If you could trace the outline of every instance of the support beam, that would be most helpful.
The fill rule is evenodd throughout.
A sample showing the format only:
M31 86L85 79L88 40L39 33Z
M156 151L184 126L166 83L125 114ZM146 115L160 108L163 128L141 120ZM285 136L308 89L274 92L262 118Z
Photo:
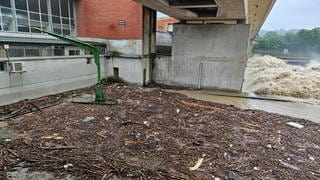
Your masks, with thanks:
M277 0L248 0L248 22L251 26L250 31L250 40L254 40L254 39L265 21L270 12L274 5L276 1Z
M142 3L143 5L155 10L157 10L166 14L170 16L174 17L178 19L184 19L197 18L198 16L197 14L191 11L177 8L170 7L170 6L167 0L134 0L135 2Z
M236 19L246 19L245 12L245 7L244 0L216 0L216 2L219 8L218 9L217 18Z
M212 5L205 4L203 5L173 5L170 7L177 8L181 8L179 9L183 8L185 9L194 8L218 8L218 5L216 5L212 4Z
M246 19L244 3L244 0L220 0L204 1L200 1L194 0L190 1L154 0L133 0L140 3L146 6L153 9L157 10L177 19L182 20L201 20L208 19L212 20L223 19L231 19L244 20Z
M218 8L218 5L214 3L214 1L211 2L213 3L197 2L191 2L175 3L171 3L170 6L176 8L186 8L184 9L193 8Z
M134 0L152 9L160 11L170 16L183 21L187 21L193 24L196 23L200 23L209 24L213 23L234 24L250 24L250 40L253 40L263 24L265 20L272 8L276 0Z
M186 24L237 24L237 20L222 20L216 19L218 20L190 20L186 21Z

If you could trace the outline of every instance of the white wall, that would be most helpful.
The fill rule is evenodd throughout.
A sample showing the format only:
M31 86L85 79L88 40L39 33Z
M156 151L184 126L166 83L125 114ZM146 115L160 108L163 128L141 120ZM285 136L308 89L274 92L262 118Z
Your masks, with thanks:
M108 60L107 63L108 70L107 71L107 76L114 76L113 72L113 68L115 67L119 68L119 76L127 82L131 84L143 85L143 71L145 68L147 72L146 77L146 82L150 81L148 74L149 72L149 66L148 59L142 58L144 59L140 59L137 57L141 56L139 57L141 58L142 54L142 40L108 40L108 50L111 51L116 51L121 53L121 55L127 56L127 58L123 57L115 57Z
M91 64L87 64L86 61L87 56L76 56L72 57L57 57L17 58L12 58L11 61L18 62L23 62L26 72L18 73L0 72L0 105L12 103L25 99L29 99L62 92L75 89L86 87L93 85L97 82L96 67L93 58ZM106 60L101 57L102 67L102 77L105 77L105 69L103 65Z
M18 73L0 72L0 105L8 104L20 101L26 99L30 99L48 95L86 87L93 85L97 82L96 66L93 58L90 65L86 63L89 56L77 56L69 57L65 56L63 57L42 57L30 58L26 57L22 58L12 58L11 62L23 62L26 72ZM113 67L119 67L119 76L129 83L132 84L143 85L143 59L125 58L115 58L107 59L101 56L101 77L113 76Z
M23 63L27 72L19 73L0 72L0 105L9 104L25 99L30 99L80 88L87 87L93 85L97 82L96 66L92 58L92 64L86 64L86 58L91 56L65 56L61 57L32 57L12 58L9 60ZM143 72L146 68L146 83L151 82L150 71L150 58L143 58L143 44L142 40L101 40L102 43L107 43L108 49L110 51L119 51L123 57L118 57L107 59L105 57L101 57L102 77L113 76L113 68L115 67L119 68L119 76L127 82L131 84L143 85Z
M177 85L193 87L198 87L214 89L219 89L235 91L241 91L247 59L248 53L249 26L240 24L234 25L213 24L201 25L191 25L175 24L174 26L172 56L172 63L169 70L171 83Z
M124 54L131 55L141 55L142 53L142 40L108 40L107 47L108 47L108 51L115 51L120 52Z
M151 82L150 69L150 57L141 57L144 55L150 55L149 48L150 44L143 44L143 40L108 40L107 47L108 45L108 51L115 51L120 52L120 57L110 58L110 61L107 61L108 72L108 76L113 76L113 68L118 66L119 70L119 76L127 82L131 84L143 85L143 71L146 70L146 78L145 80L147 84ZM148 41L149 36L150 32L146 31L145 36L145 41ZM145 26L146 29L150 28L149 26ZM121 57L122 56L128 56L126 57Z
M119 77L123 79L127 82L131 84L143 85L143 71L142 60L140 59L127 58L123 58L115 57L117 58L112 58L107 61L107 76L114 76L113 72L113 68L115 67L119 68Z

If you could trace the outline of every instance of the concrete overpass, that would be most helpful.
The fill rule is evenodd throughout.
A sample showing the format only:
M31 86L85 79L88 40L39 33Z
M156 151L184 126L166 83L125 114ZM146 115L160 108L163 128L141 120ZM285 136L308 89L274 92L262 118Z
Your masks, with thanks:
M251 49L251 43L254 39L272 8L276 0L134 0L151 9L159 11L180 20L180 24L174 24L172 60L166 64L167 69L159 69L166 74L165 78L158 74L155 79L162 83L172 85L179 85L192 87L222 89L237 91L241 91L244 78L244 73L247 61L248 55ZM149 23L143 27L154 26ZM145 16L144 19L149 19ZM154 39L150 36L149 39Z
M276 0L133 0L153 9L159 11L177 19L178 19L187 24L250 24L250 40L254 39L272 8Z

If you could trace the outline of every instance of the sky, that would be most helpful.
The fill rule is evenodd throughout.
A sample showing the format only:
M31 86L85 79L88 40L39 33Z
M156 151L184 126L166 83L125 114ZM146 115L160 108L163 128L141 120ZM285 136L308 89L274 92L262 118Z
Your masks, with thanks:
M158 12L157 15L157 17L166 17L168 16L160 12Z
M265 23L262 28L264 30L277 30L282 29L286 30L295 29L312 29L316 27L320 27L320 0L277 0L275 5Z
M312 29L316 27L320 27L320 0L277 0L275 5L262 28L264 30L278 30L282 29L286 30L297 29ZM163 14L158 12L158 16L161 17L166 16Z

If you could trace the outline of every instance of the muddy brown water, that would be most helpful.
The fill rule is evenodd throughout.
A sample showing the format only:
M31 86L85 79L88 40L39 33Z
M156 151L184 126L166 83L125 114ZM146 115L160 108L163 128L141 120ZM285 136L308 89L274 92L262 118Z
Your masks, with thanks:
M0 128L0 139L15 139L17 136L13 133L8 130L9 129L4 128Z
M191 98L218 103L232 105L242 109L251 109L262 110L267 112L280 114L298 118L309 120L320 124L320 106L312 105L303 103L295 102L284 102L272 100L260 99L254 99L239 97L228 97L229 93L225 95L214 95L215 91L207 91L209 90L198 91L184 90L178 91L168 90L171 92L177 92L185 95ZM237 96L237 94L234 95Z

